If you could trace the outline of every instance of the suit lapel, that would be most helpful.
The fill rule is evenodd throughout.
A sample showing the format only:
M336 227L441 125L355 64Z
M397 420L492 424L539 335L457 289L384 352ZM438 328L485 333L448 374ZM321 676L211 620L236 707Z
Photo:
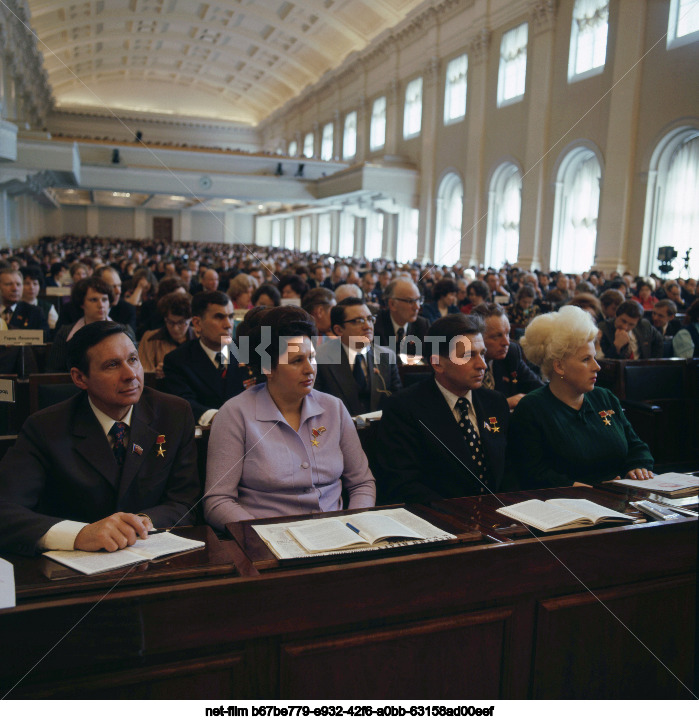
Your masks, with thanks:
M201 347L198 340L193 346L192 365L197 375L211 390L216 396L221 396L223 388L222 380L219 372Z
M75 451L85 459L110 485L116 489L119 483L119 468L108 441L87 400L87 394L83 392L78 398L73 417L72 430Z
M328 364L330 374L338 385L347 402L348 408L351 415L355 415L361 412L361 407L359 401L358 389L349 362L348 356L344 346L341 345L341 360L340 364Z
M127 492L135 477L147 458L157 452L155 448L158 430L152 427L153 417L153 411L150 405L142 398L140 402L135 405L133 410L129 432L129 442L119 484L118 500L121 500ZM134 445L139 445L143 451L139 454L134 451ZM162 449L167 453L167 438Z
M478 428L481 440L481 444L485 457L487 467L492 471L492 461L493 453L496 452L496 442L501 436L503 431L496 432L485 427L486 422L491 429L494 427L500 427L505 419L496 418L497 423L491 423L490 417L487 415L488 411L484 407L482 399L478 393L474 392L472 395L478 423Z

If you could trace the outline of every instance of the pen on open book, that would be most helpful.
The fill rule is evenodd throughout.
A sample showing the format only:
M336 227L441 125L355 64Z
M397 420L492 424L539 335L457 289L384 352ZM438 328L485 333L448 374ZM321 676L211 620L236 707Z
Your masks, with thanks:
M360 531L355 527L349 523L346 522L346 526L359 535L360 535Z

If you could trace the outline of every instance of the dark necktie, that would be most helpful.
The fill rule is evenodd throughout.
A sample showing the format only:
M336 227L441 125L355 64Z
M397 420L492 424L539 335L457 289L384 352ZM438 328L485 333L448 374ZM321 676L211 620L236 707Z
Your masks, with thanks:
M357 353L355 357L353 368L353 374L359 390L360 395L366 394L368 390L368 386L365 365L366 362L363 354Z
M487 370L484 375L483 387L493 390L495 385L494 381L494 377L492 367L489 363Z
M110 435L114 438L113 452L116 460L120 467L122 466L125 460L126 454L126 447L125 438L127 429L127 425L122 422L115 422L110 431Z
M475 429L469 415L470 403L468 399L461 397L456 401L456 407L460 413L460 419L459 424L466 441L469 446L475 474L482 483L486 473L485 458L482 450L480 438ZM483 492L483 486L480 491Z
M396 337L396 353L401 353L401 345L404 339L405 335L405 331L403 327L397 328Z
M227 372L227 365L223 363L223 356L221 352L217 352L215 358L215 359L221 378L225 379Z
M8 328L10 323L13 313L12 315L12 310L11 306L6 306L3 311L2 316L8 326Z

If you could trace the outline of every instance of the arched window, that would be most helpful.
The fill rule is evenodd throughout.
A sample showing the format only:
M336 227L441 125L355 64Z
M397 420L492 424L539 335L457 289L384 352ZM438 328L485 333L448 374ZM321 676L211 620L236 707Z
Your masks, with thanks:
M600 191L601 168L595 152L586 147L577 147L567 153L560 164L557 177L550 267L568 273L579 273L589 269L594 264Z
M494 172L491 180L489 194L485 264L490 267L499 268L506 263L515 264L518 256L522 176L515 163L507 162L499 166Z
M644 273L658 272L657 252L659 247L672 245L679 254L674 263L674 271L680 271L684 264L681 260L691 247L689 276L696 277L699 273L699 191L699 127L681 127L671 132L661 140L652 156L648 177L641 266Z
M437 218L435 242L435 250L433 262L438 265L451 265L457 262L460 257L462 234L463 202L463 185L457 173L449 173L443 179L440 185L437 200Z
M383 148L385 144L386 132L386 96L381 96L374 101L372 108L370 135L370 150L374 151Z
M296 140L292 140L289 144L288 149L288 154L291 158L292 157L296 156L297 152L297 148L298 148Z
M333 140L334 130L333 123L331 122L325 125L322 130L321 153L321 159L327 161L332 160L333 156Z
M340 217L340 233L338 253L340 257L348 257L353 256L354 252L355 232L355 216L347 211L343 211Z
M568 72L568 82L600 73L605 68L608 28L609 0L576 0L573 12L570 45Z
M343 145L343 159L348 160L354 158L356 154L357 138L357 113L355 111L349 113L345 118L344 126Z
M444 123L447 124L459 120L465 116L466 111L468 58L466 54L453 59L448 63L446 71L444 106Z
M282 246L281 238L282 226L283 221L279 220L275 220L272 222L271 233L271 243L272 247L277 248L281 248Z

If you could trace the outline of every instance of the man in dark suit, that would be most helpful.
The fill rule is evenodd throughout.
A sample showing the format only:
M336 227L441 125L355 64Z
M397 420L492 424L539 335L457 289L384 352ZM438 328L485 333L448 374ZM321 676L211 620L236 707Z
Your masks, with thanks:
M374 334L380 344L390 348L397 353L406 353L410 355L422 355L423 351L422 346L425 335L429 327L428 321L418 315L422 302L422 298L416 285L406 278L399 278L388 284L384 291L384 299L388 308L379 312L374 328Z
M48 334L49 328L46 316L40 307L32 305L21 300L23 289L23 279L20 272L8 268L0 270L0 316L6 323L10 330L42 330Z
M675 317L677 313L677 307L673 300L664 299L657 302L654 306L652 312L652 324L663 337L673 337L682 327L682 323Z
M431 349L429 359L435 377L407 388L386 401L377 432L374 470L380 503L418 502L427 503L437 499L501 491L507 431L510 413L506 398L498 392L481 388L486 366L482 319L453 313L437 321L430 327Z
M43 550L115 551L145 538L152 528L192 523L191 510L200 493L192 413L186 402L143 387L143 372L134 343L125 332L125 327L110 321L96 321L78 331L68 345L72 380L83 392L68 400L35 413L25 422L17 441L0 462L0 547L27 555Z
M192 326L199 337L183 344L165 356L163 363L163 390L188 401L199 425L209 425L218 410L226 401L244 390L243 375L234 356L230 354L230 362L222 354L222 348L232 342L233 304L227 295L219 291L208 292L204 291L195 295L192 300Z
M136 307L122 298L122 281L117 271L110 266L105 265L96 269L93 275L101 278L112 288L113 298L109 312L109 317L115 322L130 326L135 331L137 326L136 311Z
M486 361L488 365L483 384L484 388L493 389L506 396L510 409L514 409L524 395L544 385L542 381L524 361L521 347L516 343L510 341L510 322L502 306L495 303L477 305L472 312L483 319L485 326L483 338L486 348Z
M600 323L599 328L602 333L600 340L600 346L605 358L639 359L658 358L663 357L663 336L643 316L643 310L640 304L632 300L628 300L619 305L616 311L616 316L613 322L606 320Z
M339 336L320 345L316 354L317 366L316 389L333 395L341 399L352 416L378 410L386 398L401 388L395 353L387 348L371 344L374 336L373 317L362 300L355 298L347 298L331 309L331 322L333 333Z

